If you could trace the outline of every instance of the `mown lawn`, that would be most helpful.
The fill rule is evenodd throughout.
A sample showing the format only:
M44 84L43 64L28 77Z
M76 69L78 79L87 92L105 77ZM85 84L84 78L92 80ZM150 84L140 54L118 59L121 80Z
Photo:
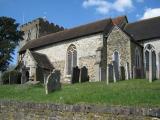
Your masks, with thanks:
M105 82L87 83L89 82L76 84L68 85L63 85L61 89L52 93L48 95L45 94L45 90L43 86L41 85L32 86L26 85L4 85L0 86L0 99L7 100L29 101L34 102L46 102L55 103L76 104L85 104L83 103L92 104L96 104L115 105L136 106L156 106L160 107L160 80L154 81L153 83L149 83L147 80L143 80L141 79L139 80L135 80L121 81L116 83L112 83L108 85L107 86Z

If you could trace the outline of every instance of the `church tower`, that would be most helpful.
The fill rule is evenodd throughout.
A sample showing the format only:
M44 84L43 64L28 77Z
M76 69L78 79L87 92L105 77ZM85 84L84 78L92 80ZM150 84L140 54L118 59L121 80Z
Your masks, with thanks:
M36 19L21 26L20 25L20 30L24 32L24 36L22 37L25 39L20 42L20 48L22 48L27 42L31 40L38 39L38 38L46 35L52 33L57 32L63 30L64 30L64 28L58 25L53 24L55 23L49 23L46 19L40 18L38 18Z

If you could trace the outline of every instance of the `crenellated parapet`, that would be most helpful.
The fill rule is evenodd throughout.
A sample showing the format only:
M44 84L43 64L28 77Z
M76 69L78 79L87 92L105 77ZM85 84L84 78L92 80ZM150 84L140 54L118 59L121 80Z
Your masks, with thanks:
M20 28L21 31L24 31L24 37L23 35L24 40L22 42L21 40L20 47L20 48L28 42L28 41L36 39L51 33L57 32L63 30L64 30L64 28L60 26L53 23L49 23L46 19L40 18L38 18L34 20L25 24L21 25Z

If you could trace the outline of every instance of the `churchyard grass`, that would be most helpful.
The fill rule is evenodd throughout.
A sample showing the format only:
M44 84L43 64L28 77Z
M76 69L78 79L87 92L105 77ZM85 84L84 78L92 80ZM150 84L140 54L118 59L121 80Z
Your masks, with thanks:
M150 83L146 80L140 79L134 79L136 80L132 80L120 81L116 83L111 83L108 85L104 82L96 82L88 83L90 82L81 83L66 85L62 85L62 88L59 90L51 93L47 95L45 94L45 90L43 85L1 85L0 88L0 99L3 100L14 100L18 101L35 102L59 103L70 104L97 104L114 105L135 106L160 106L160 80L157 80L152 83Z

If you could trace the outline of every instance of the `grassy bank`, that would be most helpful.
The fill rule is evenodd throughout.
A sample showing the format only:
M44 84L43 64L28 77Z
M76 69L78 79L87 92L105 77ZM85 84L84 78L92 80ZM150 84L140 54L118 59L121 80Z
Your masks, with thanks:
M67 104L81 104L85 103L94 104L118 105L135 106L160 106L160 80L155 81L152 83L150 83L146 80L129 80L127 81L121 81L116 83L112 83L108 85L107 86L105 82L87 83L82 83L71 85L62 85L62 86L61 90L56 91L48 95L45 95L45 91L43 86L41 85L32 86L20 85L4 85L0 86L0 99L15 100L23 101L42 102L64 103Z

